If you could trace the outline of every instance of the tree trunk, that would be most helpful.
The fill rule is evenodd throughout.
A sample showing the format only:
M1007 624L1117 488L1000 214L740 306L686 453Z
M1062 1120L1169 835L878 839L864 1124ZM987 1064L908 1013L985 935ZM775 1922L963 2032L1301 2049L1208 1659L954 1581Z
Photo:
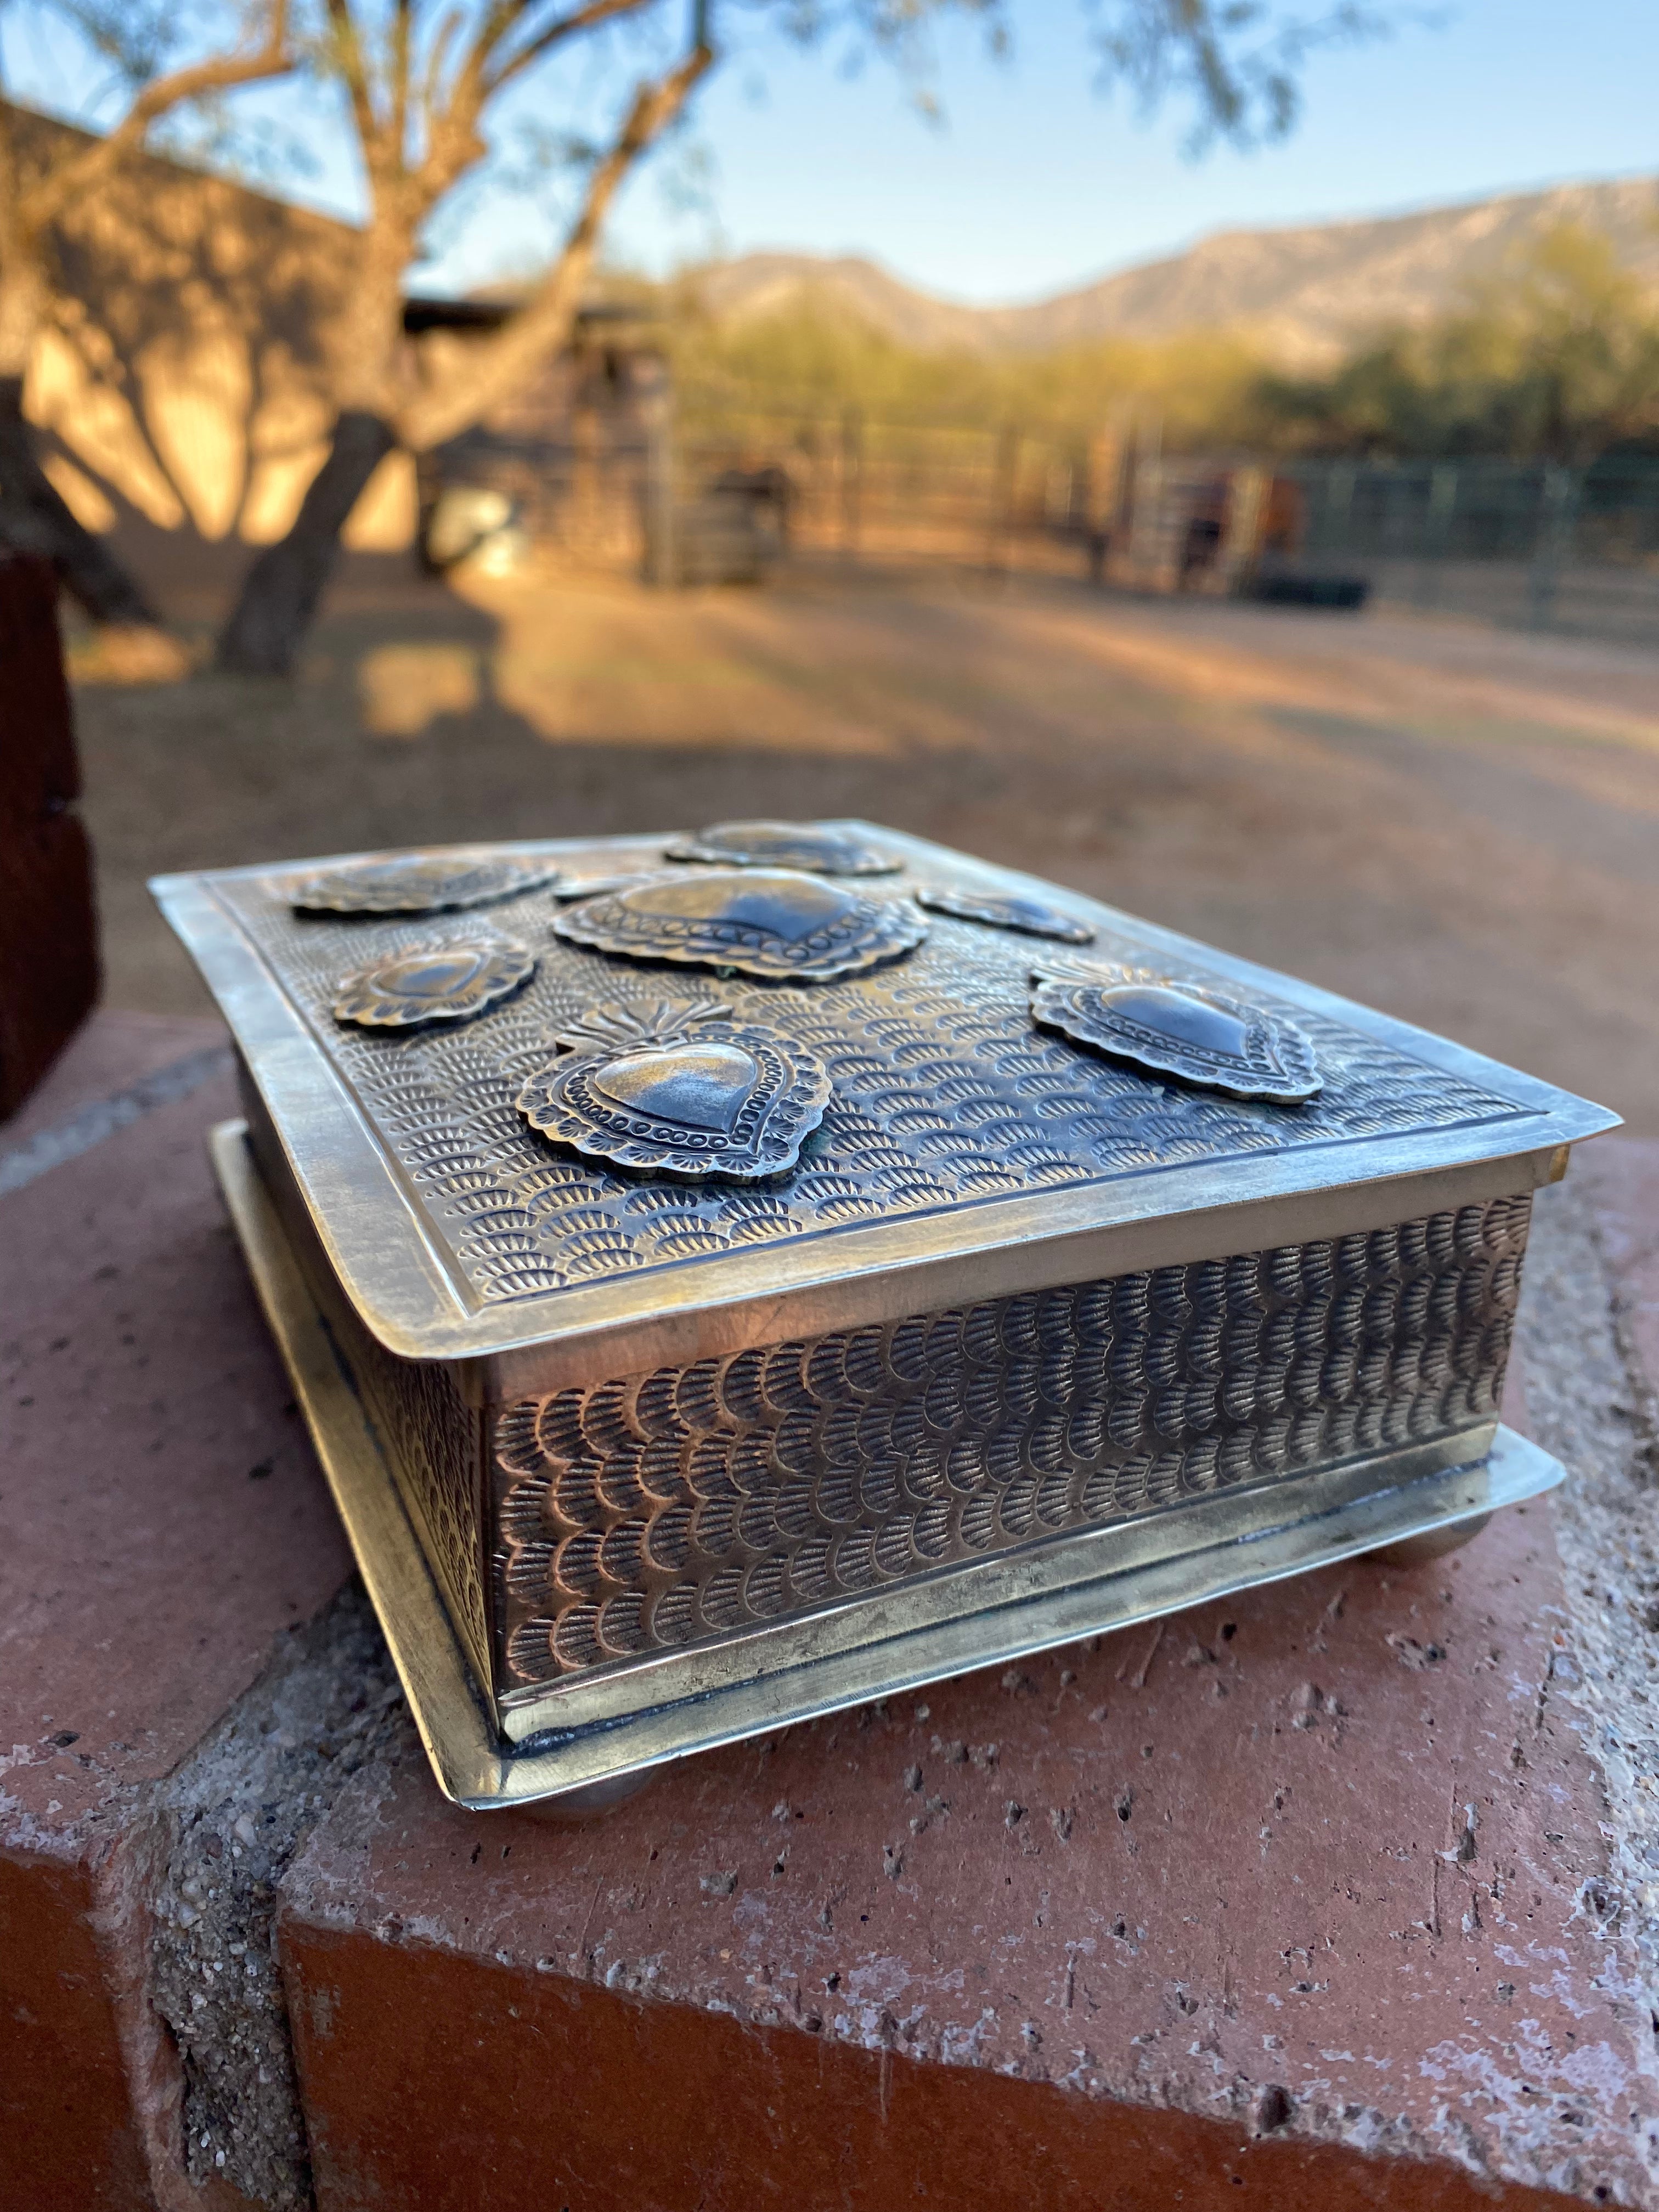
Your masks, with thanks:
M295 520L286 536L260 554L249 571L235 608L220 638L216 658L219 669L234 673L288 676L337 556L341 532L353 507L379 463L397 444L393 431L379 414L348 410L337 419L331 452L308 489Z
M140 588L100 539L76 520L39 465L31 429L22 411L23 378L0 374L0 541L16 551L42 555L52 561L64 583L97 624L160 629L161 620Z

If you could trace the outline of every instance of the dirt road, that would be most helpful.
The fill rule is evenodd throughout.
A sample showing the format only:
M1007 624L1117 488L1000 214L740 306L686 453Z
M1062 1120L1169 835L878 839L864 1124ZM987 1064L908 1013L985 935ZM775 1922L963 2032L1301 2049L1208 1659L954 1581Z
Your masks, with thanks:
M1659 1127L1659 654L1444 624L1104 598L1068 583L800 565L764 589L660 595L602 580L474 580L456 592L359 565L337 592L301 678L290 688L214 679L149 688L84 681L78 696L92 823L101 861L111 1003L165 1011L202 1003L194 979L149 907L141 880L156 869L306 855L422 840L676 828L733 815L862 814L987 854L1310 978L1605 1100L1649 1135Z

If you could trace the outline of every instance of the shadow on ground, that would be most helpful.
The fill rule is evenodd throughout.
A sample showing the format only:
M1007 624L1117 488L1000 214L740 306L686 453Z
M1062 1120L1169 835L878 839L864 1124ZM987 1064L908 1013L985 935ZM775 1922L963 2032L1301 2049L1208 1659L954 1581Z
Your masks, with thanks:
M1659 1023L1650 981L1659 939L1659 750L1631 696L1642 671L1576 659L1556 684L1526 671L1526 721L1516 720L1514 645L1458 641L1431 626L1299 624L1238 610L1114 602L1065 582L801 565L765 590L654 594L618 581L543 575L444 588L384 562L349 568L295 684L249 684L205 675L172 686L85 685L79 696L90 820L100 854L112 1004L182 1012L204 1001L142 887L148 873L436 841L675 830L732 816L861 815L982 853L1362 999L1614 1104L1638 1127L1659 1131Z

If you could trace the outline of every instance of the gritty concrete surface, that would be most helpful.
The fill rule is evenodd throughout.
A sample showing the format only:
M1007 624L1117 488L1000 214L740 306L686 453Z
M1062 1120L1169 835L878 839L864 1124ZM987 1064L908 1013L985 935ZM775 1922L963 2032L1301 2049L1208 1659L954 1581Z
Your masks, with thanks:
M1547 1194L1535 1210L1520 1332L1530 1431L1571 1470L1572 1480L1555 1500L1555 1521L1564 1571L1565 1613L1551 1668L1596 1765L1606 1799L1607 1871L1586 1877L1583 1908L1617 1937L1618 1969L1638 2002L1654 2006L1645 2063L1659 2066L1659 1458L1654 1386L1659 1372L1650 1324L1659 1275L1659 1145L1612 1139L1583 1149L1565 1184Z
M1104 597L1065 580L875 568L804 560L762 590L659 593L597 578L471 580L458 591L360 567L343 577L299 680L289 686L201 676L183 685L82 687L77 698L89 818L98 850L112 1004L158 1011L200 1011L201 990L142 887L154 870L255 861L422 840L665 830L735 815L865 815L1041 874L1424 1024L1613 1105L1644 1134L1659 1137L1659 1006L1650 988L1659 937L1659 657L1624 648L1493 634L1462 625Z
M1580 1470L1560 1516L1545 1503L1502 1516L1461 1554L1406 1573L1363 1561L1112 1638L690 1762L589 1826L459 1814L437 1799L410 1737L344 1789L285 1879L281 1942L321 2206L563 2204L596 2212L783 2203L873 2208L935 2194L975 2205L1280 2205L1303 2191L1342 2204L1659 2203L1659 2071L1655 2060L1650 1608L1658 1591L1642 1430L1609 1304L1601 1242L1632 1182L1620 1168L1544 1197L1528 1293L1527 1419Z
M223 1076L0 1200L0 1357L4 1427L0 1468L0 2204L118 2207L185 2203L179 2121L185 2083L151 1992L155 1911L172 1848L165 1788L290 1636L328 1606L349 1571L346 1550L214 1191L202 1144L208 1123L235 1109L232 1084ZM122 1080L191 1045L179 1024L131 1018L95 1027L66 1055L31 1113L84 1107L89 1081Z
M1659 1144L1626 1141L1594 1147L1583 1157L1579 1176L1592 1204L1595 1241L1607 1276L1615 1327L1634 1396L1631 1411L1642 1433L1642 1466L1648 1475L1659 1481Z
M170 1840L167 1866L155 1893L149 2000L171 2032L183 2063L183 2166L195 2184L225 2179L250 2201L275 2212L297 2212L313 2202L307 2133L298 2097L275 1940L277 1886L294 1851L345 1780L365 1766L389 1731L402 1698L378 1626L356 1583L319 1620L300 1632L158 1796Z
M1527 1425L1576 1470L1565 1498L1503 1516L1461 1554L1407 1572L1366 1562L687 1764L593 1823L458 1814L435 1793L210 1188L201 1136L233 1099L217 1078L0 1200L7 1270L0 1699L0 2207L348 2212L374 2204L662 2212L780 2203L862 2212L914 2200L1132 2211L1298 2201L1390 2209L1659 2203L1659 2084L1652 2001L1659 1959L1658 1531L1654 1528L1653 1326L1659 1310L1659 1146L1604 1140L1539 1206L1522 1326ZM198 1028L130 1017L94 1029L55 1072L45 1126L200 1045Z
M0 1158L71 1119L88 1108L178 1062L225 1041L226 1033L219 1022L186 1015L165 1016L104 1009L76 1034L18 1112L0 1124Z

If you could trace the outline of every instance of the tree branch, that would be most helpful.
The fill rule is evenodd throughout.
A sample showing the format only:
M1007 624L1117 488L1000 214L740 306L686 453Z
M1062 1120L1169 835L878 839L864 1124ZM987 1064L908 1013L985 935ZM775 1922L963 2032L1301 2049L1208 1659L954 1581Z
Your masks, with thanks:
M38 230L57 219L71 202L104 182L128 153L140 146L152 125L176 107L208 94L224 91L288 73L293 65L288 39L288 0L270 0L268 33L263 45L255 52L212 56L155 79L140 89L122 121L72 159L58 162L27 195L27 221Z
M27 228L22 204L23 185L14 110L6 95L3 82L0 82L0 265L11 263L21 249Z
M525 307L491 338L468 350L468 357L439 384L414 398L399 412L397 426L400 442L410 451L428 450L477 421L497 399L509 395L537 364L566 340L572 328L608 208L629 170L679 115L696 85L713 64L714 54L707 44L698 44L666 78L640 86L615 143L593 171L580 209L560 254Z
M484 88L487 95L495 93L565 40L625 15L636 13L653 3L652 0L589 0L587 4L553 21L527 43L486 70Z
M430 43L418 98L422 128L428 138L437 119L440 88L451 49L463 27L464 19L460 8L452 8L441 20Z
M397 0L390 45L390 136L400 155L407 156L410 87L412 58L412 0Z
M346 86L365 163L370 161L380 130L356 28L349 0L327 0L328 14L337 52L337 65Z

